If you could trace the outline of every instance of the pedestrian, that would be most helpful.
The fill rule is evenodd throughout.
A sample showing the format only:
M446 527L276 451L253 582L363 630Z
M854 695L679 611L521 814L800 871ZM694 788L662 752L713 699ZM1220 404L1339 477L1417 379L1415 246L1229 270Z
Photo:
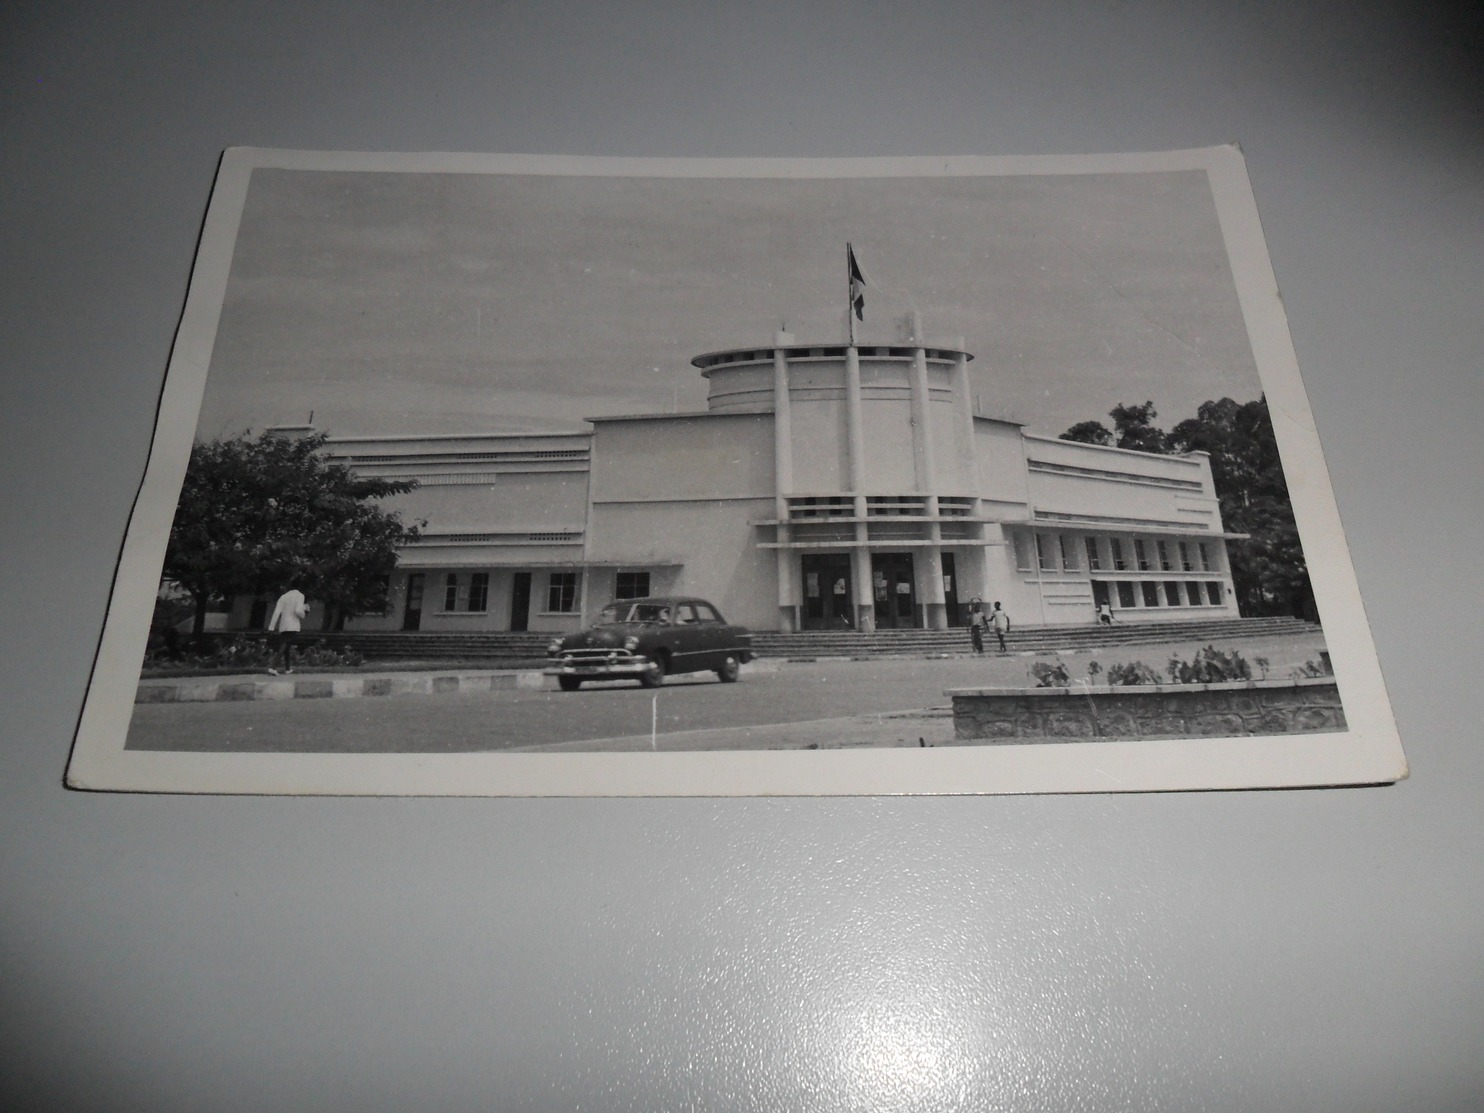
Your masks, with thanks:
M983 633L987 624L983 609L982 601L976 597L971 603L969 615L969 629L973 651L977 654L982 654L984 650L983 643Z
M294 635L301 630L301 623L307 612L307 607L303 593L296 588L290 587L279 598L267 626L271 649L276 650L281 647L284 674L292 673L292 651ZM269 673L275 675L281 673L270 665Z
M1110 604L1105 601L1099 604L1097 615L1098 624L1111 626L1113 621Z
M1000 652L1004 654L1007 650L1005 636L1010 627L1010 619L1008 615L1003 609L1000 602L996 601L993 606L993 610L989 615L989 621L996 635Z

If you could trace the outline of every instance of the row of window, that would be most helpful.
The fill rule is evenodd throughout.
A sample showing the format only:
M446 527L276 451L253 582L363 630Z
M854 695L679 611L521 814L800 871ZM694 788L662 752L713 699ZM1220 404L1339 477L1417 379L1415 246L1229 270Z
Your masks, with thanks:
M1110 585L1117 597L1118 607L1125 609L1150 608L1164 608L1207 605L1218 606L1223 603L1223 584L1215 581L1174 580L1162 581L1147 580L1139 582L1121 581L1112 583L1093 581L1094 599L1100 605L1106 602L1111 604Z
M462 573L451 571L444 576L443 612L485 613L488 609L490 577L489 572ZM577 610L580 574L574 571L548 573L546 611L552 613L571 613ZM650 573L645 571L629 572L620 571L617 576L615 597L620 599L647 597L650 592Z
M1018 570L1026 571L1037 569L1048 572L1117 571L1206 572L1220 570L1214 551L1207 542L1096 535L1077 535L1040 532L1014 532L1013 537Z

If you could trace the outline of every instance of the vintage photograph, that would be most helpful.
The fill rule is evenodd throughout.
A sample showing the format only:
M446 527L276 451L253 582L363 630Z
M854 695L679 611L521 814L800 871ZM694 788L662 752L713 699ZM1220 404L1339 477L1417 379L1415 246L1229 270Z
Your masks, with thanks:
M1405 774L1241 162L1232 149L1077 160L669 161L345 155L239 150L224 159L70 776L73 785L170 790L472 794L682 794L1143 789L1389 781Z

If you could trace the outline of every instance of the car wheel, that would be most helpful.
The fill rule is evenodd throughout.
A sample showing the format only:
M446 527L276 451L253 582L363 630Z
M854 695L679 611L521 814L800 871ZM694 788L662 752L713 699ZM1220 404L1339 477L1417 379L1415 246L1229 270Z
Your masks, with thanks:
M581 680L575 677L567 676L558 676L558 684L561 690L565 692L572 692L578 690L581 684Z
M740 673L740 665L738 659L733 656L728 656L721 667L716 670L718 677L722 683L732 683L738 680Z
M639 680L642 686L648 688L661 686L667 672L667 662L664 653L660 653L650 660Z

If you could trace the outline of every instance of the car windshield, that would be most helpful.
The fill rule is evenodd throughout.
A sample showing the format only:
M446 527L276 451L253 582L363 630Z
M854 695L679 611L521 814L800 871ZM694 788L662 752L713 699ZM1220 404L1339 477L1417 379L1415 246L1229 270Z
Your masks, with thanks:
M600 615L600 623L669 623L671 616L671 607L665 604L626 602L616 602L605 606Z

